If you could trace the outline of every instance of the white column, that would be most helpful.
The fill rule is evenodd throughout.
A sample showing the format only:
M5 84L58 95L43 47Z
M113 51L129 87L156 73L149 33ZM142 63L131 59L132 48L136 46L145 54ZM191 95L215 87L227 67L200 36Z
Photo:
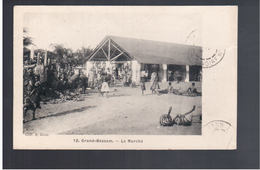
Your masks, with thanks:
M167 82L167 64L163 64L163 77L162 82Z
M108 58L109 62L111 58L110 54L110 51L111 41L109 37L108 46Z
M141 80L141 63L137 62L136 66L137 64L136 75L136 84L139 84Z
M37 65L41 64L40 63L40 53L38 51L37 58Z
M189 82L189 65L186 65L186 75L185 82Z
M47 66L47 59L48 61L47 54L47 50L45 50L44 57L44 66Z
M33 46L30 52L30 60L32 61L34 58L34 49Z
M141 83L140 82L140 73L141 65L138 61L134 60L132 62L132 81L136 83L137 84Z
M44 79L46 83L47 79L47 69L46 69L48 57L47 56L47 50L45 50L44 57Z

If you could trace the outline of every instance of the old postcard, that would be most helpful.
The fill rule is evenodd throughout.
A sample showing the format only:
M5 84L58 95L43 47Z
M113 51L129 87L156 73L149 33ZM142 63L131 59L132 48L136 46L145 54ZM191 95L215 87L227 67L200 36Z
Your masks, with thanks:
M236 149L237 137L237 30L238 10L237 6L14 6L14 82L13 149L111 149L119 149L188 150Z

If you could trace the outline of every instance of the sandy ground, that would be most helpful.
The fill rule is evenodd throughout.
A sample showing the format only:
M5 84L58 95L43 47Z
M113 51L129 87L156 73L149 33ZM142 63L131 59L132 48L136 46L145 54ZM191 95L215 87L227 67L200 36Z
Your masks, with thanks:
M105 134L124 135L201 135L201 122L198 115L202 114L201 105L201 96L194 97L180 96L172 94L168 94L152 95L150 89L150 83L146 83L146 91L144 96L142 96L140 86L136 88L126 87L114 87L110 88L110 92L108 98L104 97L100 97L96 90L89 90L88 93L82 96L86 99L83 101L66 101L65 103L55 104L42 104L42 109L36 111L36 120L31 121L32 117L31 112L28 113L24 127L24 133L41 133L45 134L76 135L101 135ZM191 126L182 126L174 125L170 127L163 127L159 125L159 119L162 114L167 114L169 107L172 106L171 116L175 117L178 113L183 114L191 110L194 104L196 106L196 110L189 115L193 117ZM174 88L182 87L182 89L186 89L192 84L183 82L178 84L173 84ZM160 88L164 90L167 86L167 83L160 83ZM197 90L201 92L201 83L196 83Z

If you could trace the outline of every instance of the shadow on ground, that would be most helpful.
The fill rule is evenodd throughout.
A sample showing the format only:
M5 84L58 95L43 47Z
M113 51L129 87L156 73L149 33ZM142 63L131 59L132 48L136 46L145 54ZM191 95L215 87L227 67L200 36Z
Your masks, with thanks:
M40 117L38 117L34 120L38 120L50 117L56 117L65 115L77 112L82 112L91 108L95 108L98 106L85 106L87 107L83 107L71 110L61 112L54 114L44 116ZM27 120L26 122L28 122Z

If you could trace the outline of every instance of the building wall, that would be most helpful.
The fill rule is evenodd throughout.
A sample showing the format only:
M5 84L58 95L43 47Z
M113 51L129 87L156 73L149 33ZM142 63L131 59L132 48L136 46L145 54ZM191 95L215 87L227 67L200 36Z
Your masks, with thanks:
M191 69L190 69L191 66L183 65L175 65L159 64L158 69L157 68L158 72L159 81L161 82L165 82L169 81L169 80L168 70L176 71L177 70L181 71L182 80L181 81L189 82L190 80L190 74ZM134 60L130 62L126 62L132 65L132 82L133 80L136 84L140 84L141 78L141 63L140 63L136 60ZM85 72L87 76L93 66L93 62L88 61L86 64L86 68ZM112 71L112 66L110 62L108 60L106 63L106 67L111 69ZM195 67L200 67L201 69L201 66L197 66ZM153 65L151 64L145 64L148 65ZM152 69L151 67L148 68ZM188 67L189 67L189 69L187 68Z
M137 84L141 83L140 82L141 76L141 65L138 61L134 60L132 62L132 81L136 83Z
M89 74L91 70L91 69L93 66L93 62L91 61L87 61L86 66L86 76L89 76Z
M181 68L182 80L180 81L184 82L186 78L187 74L186 73L187 69L186 71L186 65L183 65L181 66L182 70Z

